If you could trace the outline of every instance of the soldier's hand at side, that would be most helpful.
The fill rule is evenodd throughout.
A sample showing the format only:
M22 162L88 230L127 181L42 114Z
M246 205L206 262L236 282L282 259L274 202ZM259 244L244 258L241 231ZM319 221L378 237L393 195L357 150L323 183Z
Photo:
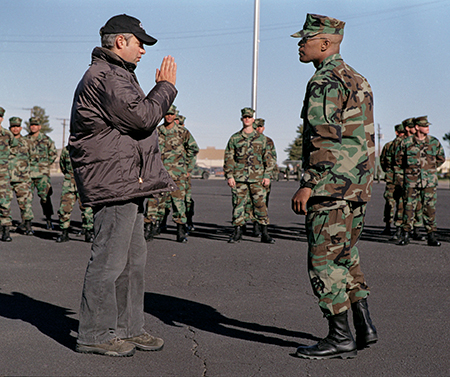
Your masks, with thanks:
M305 215L307 214L307 203L311 195L311 188L303 187L305 188L299 188L292 198L291 202L292 208L292 209L296 214Z
M265 187L268 187L270 184L270 179L266 178L265 177L262 181L262 185Z
M229 187L233 188L234 186L235 188L236 183L234 179L235 178L229 178L227 181Z
M167 81L175 85L176 81L176 76L177 66L174 60L174 58L169 55L163 58L160 69L157 69L156 72L155 80L157 83L163 81Z

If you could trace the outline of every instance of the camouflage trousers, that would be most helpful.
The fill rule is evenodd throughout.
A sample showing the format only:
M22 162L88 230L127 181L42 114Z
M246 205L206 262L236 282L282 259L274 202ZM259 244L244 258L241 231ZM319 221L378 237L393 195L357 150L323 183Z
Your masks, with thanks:
M70 226L70 219L72 211L76 201L78 201L81 213L82 223L82 228L86 230L93 230L93 211L92 207L86 207L82 206L75 184L66 178L63 182L60 203L60 207L58 211L59 219L60 229L68 229Z
M248 221L255 222L256 222L256 217L255 219L253 208L253 204L250 195L250 191L248 191L247 198L247 202L245 212L245 218L244 223ZM271 185L268 186L270 187L266 187L262 186L265 191L265 197L266 207L268 211L268 207L269 199L271 189Z
M185 210L187 214L193 212L194 200L193 202L192 195L192 189L191 180L190 176L189 176L186 181L185 188L185 205L186 209Z
M11 202L13 194L12 193L12 189L10 183L10 179L9 174L0 174L0 226L12 226L11 206Z
M40 202L43 212L44 216L48 219L54 214L53 208L51 200L51 196L53 192L51 184L50 176L45 175L37 178L32 178L32 182L31 191L33 194L36 187L38 195L40 198Z
M417 227L423 224L427 233L434 232L437 230L436 218L436 214L437 192L436 187L421 188L417 187L411 187L407 186L405 190L403 199L404 201L404 206L403 229L405 232L409 232L415 227Z
M306 218L306 231L308 238L308 271L313 291L319 300L319 306L325 316L335 315L350 309L352 303L368 296L369 292L360 264L359 252L356 246L362 232L366 207L366 203L359 203L342 200L309 200L308 205L308 212Z
M384 223L389 224L393 222L396 227L400 227L403 222L403 191L402 186L390 182L386 182L384 194L385 203L384 212Z
M236 182L236 184L232 189L232 203L233 207L232 218L232 222L233 226L240 226L244 225L248 216L246 213L247 203L251 203L254 220L255 221L262 225L269 225L269 220L266 203L266 191L261 182L248 183L242 182Z
M171 192L165 193L158 197L152 197L147 200L147 206L144 221L146 223L154 223L156 220L161 221L164 216L166 208L172 207L173 212L172 216L175 223L182 224L186 224L187 220L186 213L186 191L185 189L186 185L184 181L174 181L179 189Z
M18 205L20 210L22 222L29 220L33 220L34 216L32 209L32 205L33 197L31 189L31 181L23 181L21 182L11 182L12 189L15 193Z

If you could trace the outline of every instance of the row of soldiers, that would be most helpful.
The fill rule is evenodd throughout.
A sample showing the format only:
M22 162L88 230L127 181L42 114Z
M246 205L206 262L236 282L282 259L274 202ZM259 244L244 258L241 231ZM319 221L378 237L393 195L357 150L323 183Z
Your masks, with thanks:
M58 157L54 142L48 136L41 132L42 125L39 118L33 116L29 120L29 126L30 132L25 136L21 136L22 126L22 118L14 116L9 119L9 129L0 127L0 212L1 240L5 242L11 242L10 228L13 224L11 212L11 203L15 192L20 211L21 221L15 231L28 236L33 235L32 222L34 215L32 210L33 194L36 189L46 222L46 229L53 229L52 216L54 212L51 197L53 191L50 178L50 167ZM68 241L68 229L70 225L70 217L74 203L77 198L75 183L73 177L73 172L67 148L63 148L60 158L60 167L65 176L62 190L61 203L58 213L62 232L55 241L60 242ZM82 209L83 226L86 236L86 241L92 241L93 216L91 208ZM0 126L4 119L5 110L0 106Z
M429 135L429 124L427 115L415 118L407 118L402 123L395 126L396 138L385 145L380 156L380 164L385 174L386 186L384 196L385 200L384 221L386 225L382 234L391 235L391 222L396 228L392 240L397 241L399 245L406 245L410 243L410 239L425 240L418 230L423 225L427 234L427 241L429 246L440 246L441 244L436 238L437 225L436 221L437 185L438 181L437 170L445 161L444 149L438 139Z

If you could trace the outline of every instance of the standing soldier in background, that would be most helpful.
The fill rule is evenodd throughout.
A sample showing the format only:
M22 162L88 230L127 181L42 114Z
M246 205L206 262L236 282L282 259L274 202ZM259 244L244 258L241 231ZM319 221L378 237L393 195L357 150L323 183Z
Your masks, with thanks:
M54 213L51 198L53 190L52 189L50 177L50 167L57 157L56 149L53 141L46 135L40 132L41 128L40 121L37 117L31 117L29 123L30 133L25 137L30 141L32 146L31 165L30 167L32 183L32 193L36 187L40 199L40 203L46 220L47 229L53 229L53 226L51 217Z
M402 163L405 171L404 210L404 218L402 238L398 245L405 245L409 243L409 234L414 223L414 217L416 206L419 201L422 205L423 215L423 221L427 234L428 246L440 246L441 244L436 238L435 233L437 229L435 216L437 197L437 168L445 162L445 157L444 150L438 139L429 135L429 125L432 125L428 121L427 116L422 116L414 119L414 124L416 131L415 135L412 135L403 140L399 149L398 158Z
M157 207L156 221L160 221L163 218L167 200L171 204L173 211L172 217L177 226L177 241L183 243L187 242L186 225L187 219L186 214L185 195L186 181L189 174L195 166L196 156L199 150L197 143L189 131L184 127L180 126L175 122L176 114L176 106L171 105L164 118L164 123L158 127L158 141L162 159L164 166L176 184L178 189L158 198L150 198L147 202L147 214L145 220L145 231L146 239L150 239L152 235L152 231L155 227L154 212Z
M30 165L31 148L29 140L21 135L22 127L21 125L22 119L18 117L13 117L9 119L11 132L14 136L18 143L16 146L12 147L9 160L9 170L12 190L15 192L21 215L21 224L17 227L16 232L22 233L26 235L33 235L33 232L31 222L34 217L32 210L32 203L33 197L31 188Z
M17 146L17 141L9 130L5 129L1 125L5 111L4 109L0 107L0 222L2 234L1 239L5 242L10 242L13 240L10 236L10 228L12 225L12 219L10 209L12 197L12 191L10 183L10 176L8 167L11 147Z
M401 227L401 218L398 217L400 212L402 214L403 207L402 198L402 187L395 184L394 160L396 140L401 140L404 135L404 128L402 124L395 125L396 138L393 140L385 144L380 155L380 164L382 169L385 173L385 181L386 183L384 195L385 203L383 220L385 223L385 227L381 234L384 235L391 235L391 222L395 222L396 227ZM401 210L399 207L401 204Z
M299 39L299 58L302 63L313 63L316 71L308 83L301 113L304 125L303 142L303 162L304 174L300 182L300 187L292 199L292 208L296 214L304 214L308 239L308 270L313 291L319 300L319 306L328 321L329 335L312 346L298 346L296 356L310 359L349 358L357 356L357 350L377 341L377 333L369 315L367 297L370 292L362 272L357 244L362 232L367 204L371 197L375 164L375 135L373 117L373 93L367 80L344 62L339 52L344 32L344 22L325 16L308 14L303 29L291 36ZM348 322L348 312L351 308L353 315L353 320L356 332L356 344Z
M64 175L64 179L62 187L59 212L58 210L61 233L55 241L59 243L69 241L69 236L70 218L75 202L78 200L81 212L82 223L82 227L85 237L85 242L92 242L94 237L93 232L93 211L92 207L84 207L81 203L75 181L73 169L70 159L68 148L68 145L62 149L59 162L61 171Z
M233 234L229 237L229 243L239 242L242 238L242 228L245 224L246 205L248 200L251 199L254 217L261 228L261 242L273 244L275 242L268 233L268 228L269 220L266 203L266 190L270 185L270 181L272 177L275 161L271 152L267 144L267 139L264 135L257 132L253 127L255 110L247 107L241 110L241 119L243 126L241 130L232 135L227 144L224 156L224 171L227 182L232 191L232 201L233 207L232 224L234 228Z

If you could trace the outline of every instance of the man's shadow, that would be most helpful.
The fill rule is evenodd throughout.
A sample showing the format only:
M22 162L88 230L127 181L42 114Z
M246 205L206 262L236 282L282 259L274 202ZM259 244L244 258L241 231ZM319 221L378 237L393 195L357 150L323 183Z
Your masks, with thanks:
M11 319L21 320L34 326L40 331L62 345L74 351L76 344L76 337L71 335L71 331L78 331L78 320L74 319L68 316L75 314L72 310L34 299L21 293L15 292L11 294L0 293L0 316Z
M318 341L320 339L310 334L298 331L294 331L272 326L261 325L253 322L246 322L224 316L211 306L196 302L180 298L154 293L145 293L144 308L145 312L158 318L167 325L179 327L183 325L220 335L244 340L286 347L296 347L300 344L290 340L286 340L285 337L293 337ZM266 335L262 333L269 333L274 335Z

